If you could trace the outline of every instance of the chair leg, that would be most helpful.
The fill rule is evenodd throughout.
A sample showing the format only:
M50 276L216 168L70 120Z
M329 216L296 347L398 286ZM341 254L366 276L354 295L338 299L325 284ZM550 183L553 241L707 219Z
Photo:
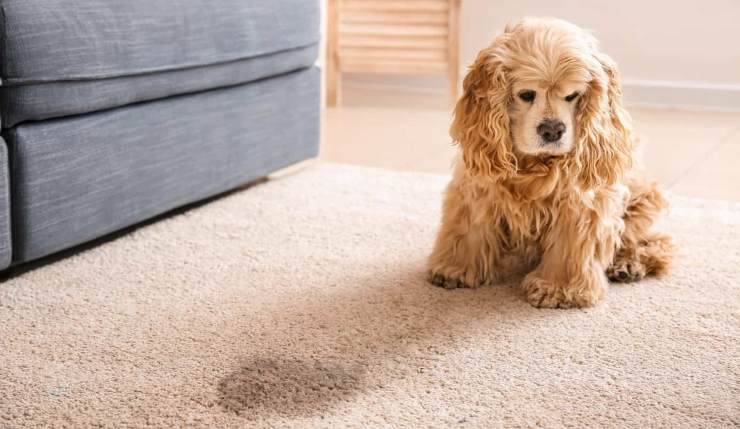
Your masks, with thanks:
M339 36L338 32L340 0L329 0L328 4L327 23L327 71L326 75L327 95L327 104L330 108L335 106L340 102L341 80L339 62Z
M457 101L458 93L459 69L459 24L460 0L449 0L448 45L448 74L450 89L450 95L451 105L454 106Z

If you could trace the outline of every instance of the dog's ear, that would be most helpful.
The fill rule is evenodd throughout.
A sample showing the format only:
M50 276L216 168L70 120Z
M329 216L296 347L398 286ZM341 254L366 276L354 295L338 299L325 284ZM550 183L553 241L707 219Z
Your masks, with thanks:
M466 169L471 175L485 180L498 181L514 175L516 171L516 159L513 154L510 140L509 119L507 108L510 100L510 86L501 56L500 49L509 36L506 32L496 39L490 47L481 51L464 80L463 87L463 94L456 106L450 133L455 142L460 145Z
M591 63L592 80L589 85L589 89L579 101L576 123L578 124L576 153L573 159L579 172L578 177L583 187L588 188L601 185L611 185L621 180L626 170L632 165L632 154L631 125L629 116L622 104L622 94L617 67L611 58L598 52Z

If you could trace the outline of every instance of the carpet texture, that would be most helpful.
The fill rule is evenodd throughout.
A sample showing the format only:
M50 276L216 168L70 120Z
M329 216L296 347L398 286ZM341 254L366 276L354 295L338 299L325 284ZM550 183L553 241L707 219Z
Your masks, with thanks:
M0 284L0 427L477 427L738 427L740 418L740 205L673 198L673 208L665 223L675 236L681 250L673 273L665 278L627 286L613 285L605 303L588 310L540 310L530 307L513 285L449 291L427 285L423 267L434 237L445 177L374 170L336 165L321 165L288 177L262 184L139 229L117 239L19 275Z

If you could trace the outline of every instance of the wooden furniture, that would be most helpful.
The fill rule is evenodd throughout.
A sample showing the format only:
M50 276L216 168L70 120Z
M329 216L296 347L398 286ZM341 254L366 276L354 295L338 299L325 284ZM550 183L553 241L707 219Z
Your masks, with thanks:
M456 102L459 76L459 44L458 35L460 0L329 0L328 14L327 75L327 102L330 107L336 105L341 100L341 73L348 72L368 74L447 75L451 100Z

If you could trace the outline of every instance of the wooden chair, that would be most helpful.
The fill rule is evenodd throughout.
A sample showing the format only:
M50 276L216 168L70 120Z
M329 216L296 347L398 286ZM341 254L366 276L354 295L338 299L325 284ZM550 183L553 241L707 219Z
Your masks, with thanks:
M329 0L328 14L327 75L327 104L334 107L341 99L341 73L348 72L371 74L436 75L448 75L450 96L453 103L457 100L459 69L459 18L460 0Z

